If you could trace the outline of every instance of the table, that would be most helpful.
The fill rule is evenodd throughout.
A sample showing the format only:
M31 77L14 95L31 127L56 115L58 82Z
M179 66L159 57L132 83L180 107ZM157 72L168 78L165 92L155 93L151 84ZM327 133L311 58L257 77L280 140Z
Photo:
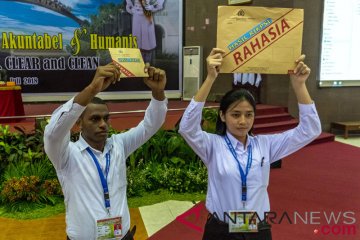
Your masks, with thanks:
M0 123L13 122L17 122L21 120L21 118L7 119L1 119L1 117L20 116L24 116L24 108L22 100L21 91L21 87L19 86L0 86Z
M347 139L348 137L348 132L351 131L356 130L360 130L360 121L350 121L346 122L332 122L331 125L331 132L333 128L334 129L337 129L344 130L344 138Z

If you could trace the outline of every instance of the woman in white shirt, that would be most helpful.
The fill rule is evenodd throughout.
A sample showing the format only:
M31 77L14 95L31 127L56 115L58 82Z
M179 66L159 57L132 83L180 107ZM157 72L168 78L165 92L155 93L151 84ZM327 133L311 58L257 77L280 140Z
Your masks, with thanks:
M132 15L132 35L136 36L138 47L141 51L144 61L150 63L152 59L152 50L156 48L156 40L155 27L153 15L154 13L163 9L164 0L126 0L126 8L128 12Z
M179 132L202 160L208 169L208 186L206 202L206 207L210 214L207 221L203 238L205 240L220 239L224 240L241 239L253 239L266 240L271 239L270 225L266 222L265 213L270 211L269 197L267 191L269 180L270 164L300 149L315 139L321 132L321 124L314 104L309 94L305 83L309 76L310 68L303 62L305 55L300 56L296 63L294 71L290 76L291 83L299 104L300 122L296 128L277 134L252 136L251 131L254 123L256 106L253 96L246 90L232 90L225 95L220 104L219 113L216 126L217 134L212 134L202 131L201 126L202 109L212 86L218 75L222 62L224 51L214 47L207 59L207 78L187 108L181 120ZM251 213L261 221L258 225L258 232L254 233L241 227L239 222L234 221L236 214L243 214L244 212Z

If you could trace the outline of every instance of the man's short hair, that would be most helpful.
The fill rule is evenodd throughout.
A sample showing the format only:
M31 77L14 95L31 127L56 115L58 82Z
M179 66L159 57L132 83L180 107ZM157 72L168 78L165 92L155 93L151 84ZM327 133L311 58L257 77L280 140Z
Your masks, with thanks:
M95 97L91 99L90 103L97 104L102 104L106 105L106 102L100 98L99 97Z
M93 97L90 102L89 104L102 104L107 106L106 102L100 98L98 97ZM85 111L84 110L80 116L78 122L84 115Z

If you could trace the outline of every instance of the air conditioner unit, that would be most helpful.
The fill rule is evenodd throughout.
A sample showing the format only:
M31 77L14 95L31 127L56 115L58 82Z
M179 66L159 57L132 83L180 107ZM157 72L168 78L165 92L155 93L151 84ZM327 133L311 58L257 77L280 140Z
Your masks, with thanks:
M203 76L203 61L202 46L187 46L183 48L183 81L182 96L183 100L191 100L196 93L199 89L201 85Z

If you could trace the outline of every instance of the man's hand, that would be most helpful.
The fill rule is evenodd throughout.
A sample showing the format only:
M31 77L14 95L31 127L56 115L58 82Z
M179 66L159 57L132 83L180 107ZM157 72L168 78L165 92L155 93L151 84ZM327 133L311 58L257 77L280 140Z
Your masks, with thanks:
M116 81L120 81L120 71L118 67L113 63L110 63L104 66L99 66L96 71L95 75L90 85L89 86L94 92L96 94L108 88L111 83L115 83Z
M146 63L145 72L147 71L149 75L149 77L145 77L144 79L144 83L152 90L152 94L155 99L160 100L160 101L165 99L164 91L166 83L166 74L164 70L158 68L152 67L151 67L147 64Z
M116 81L120 81L120 72L119 68L112 63L109 64L105 66L99 66L96 71L95 75L92 81L88 86L75 96L74 101L74 103L77 103L83 106L87 106L87 105L95 95L104 90L112 83L115 83Z
M166 74L164 70L157 68L149 66L147 69L149 76L144 78L144 83L153 91L162 91L165 89L166 81Z

